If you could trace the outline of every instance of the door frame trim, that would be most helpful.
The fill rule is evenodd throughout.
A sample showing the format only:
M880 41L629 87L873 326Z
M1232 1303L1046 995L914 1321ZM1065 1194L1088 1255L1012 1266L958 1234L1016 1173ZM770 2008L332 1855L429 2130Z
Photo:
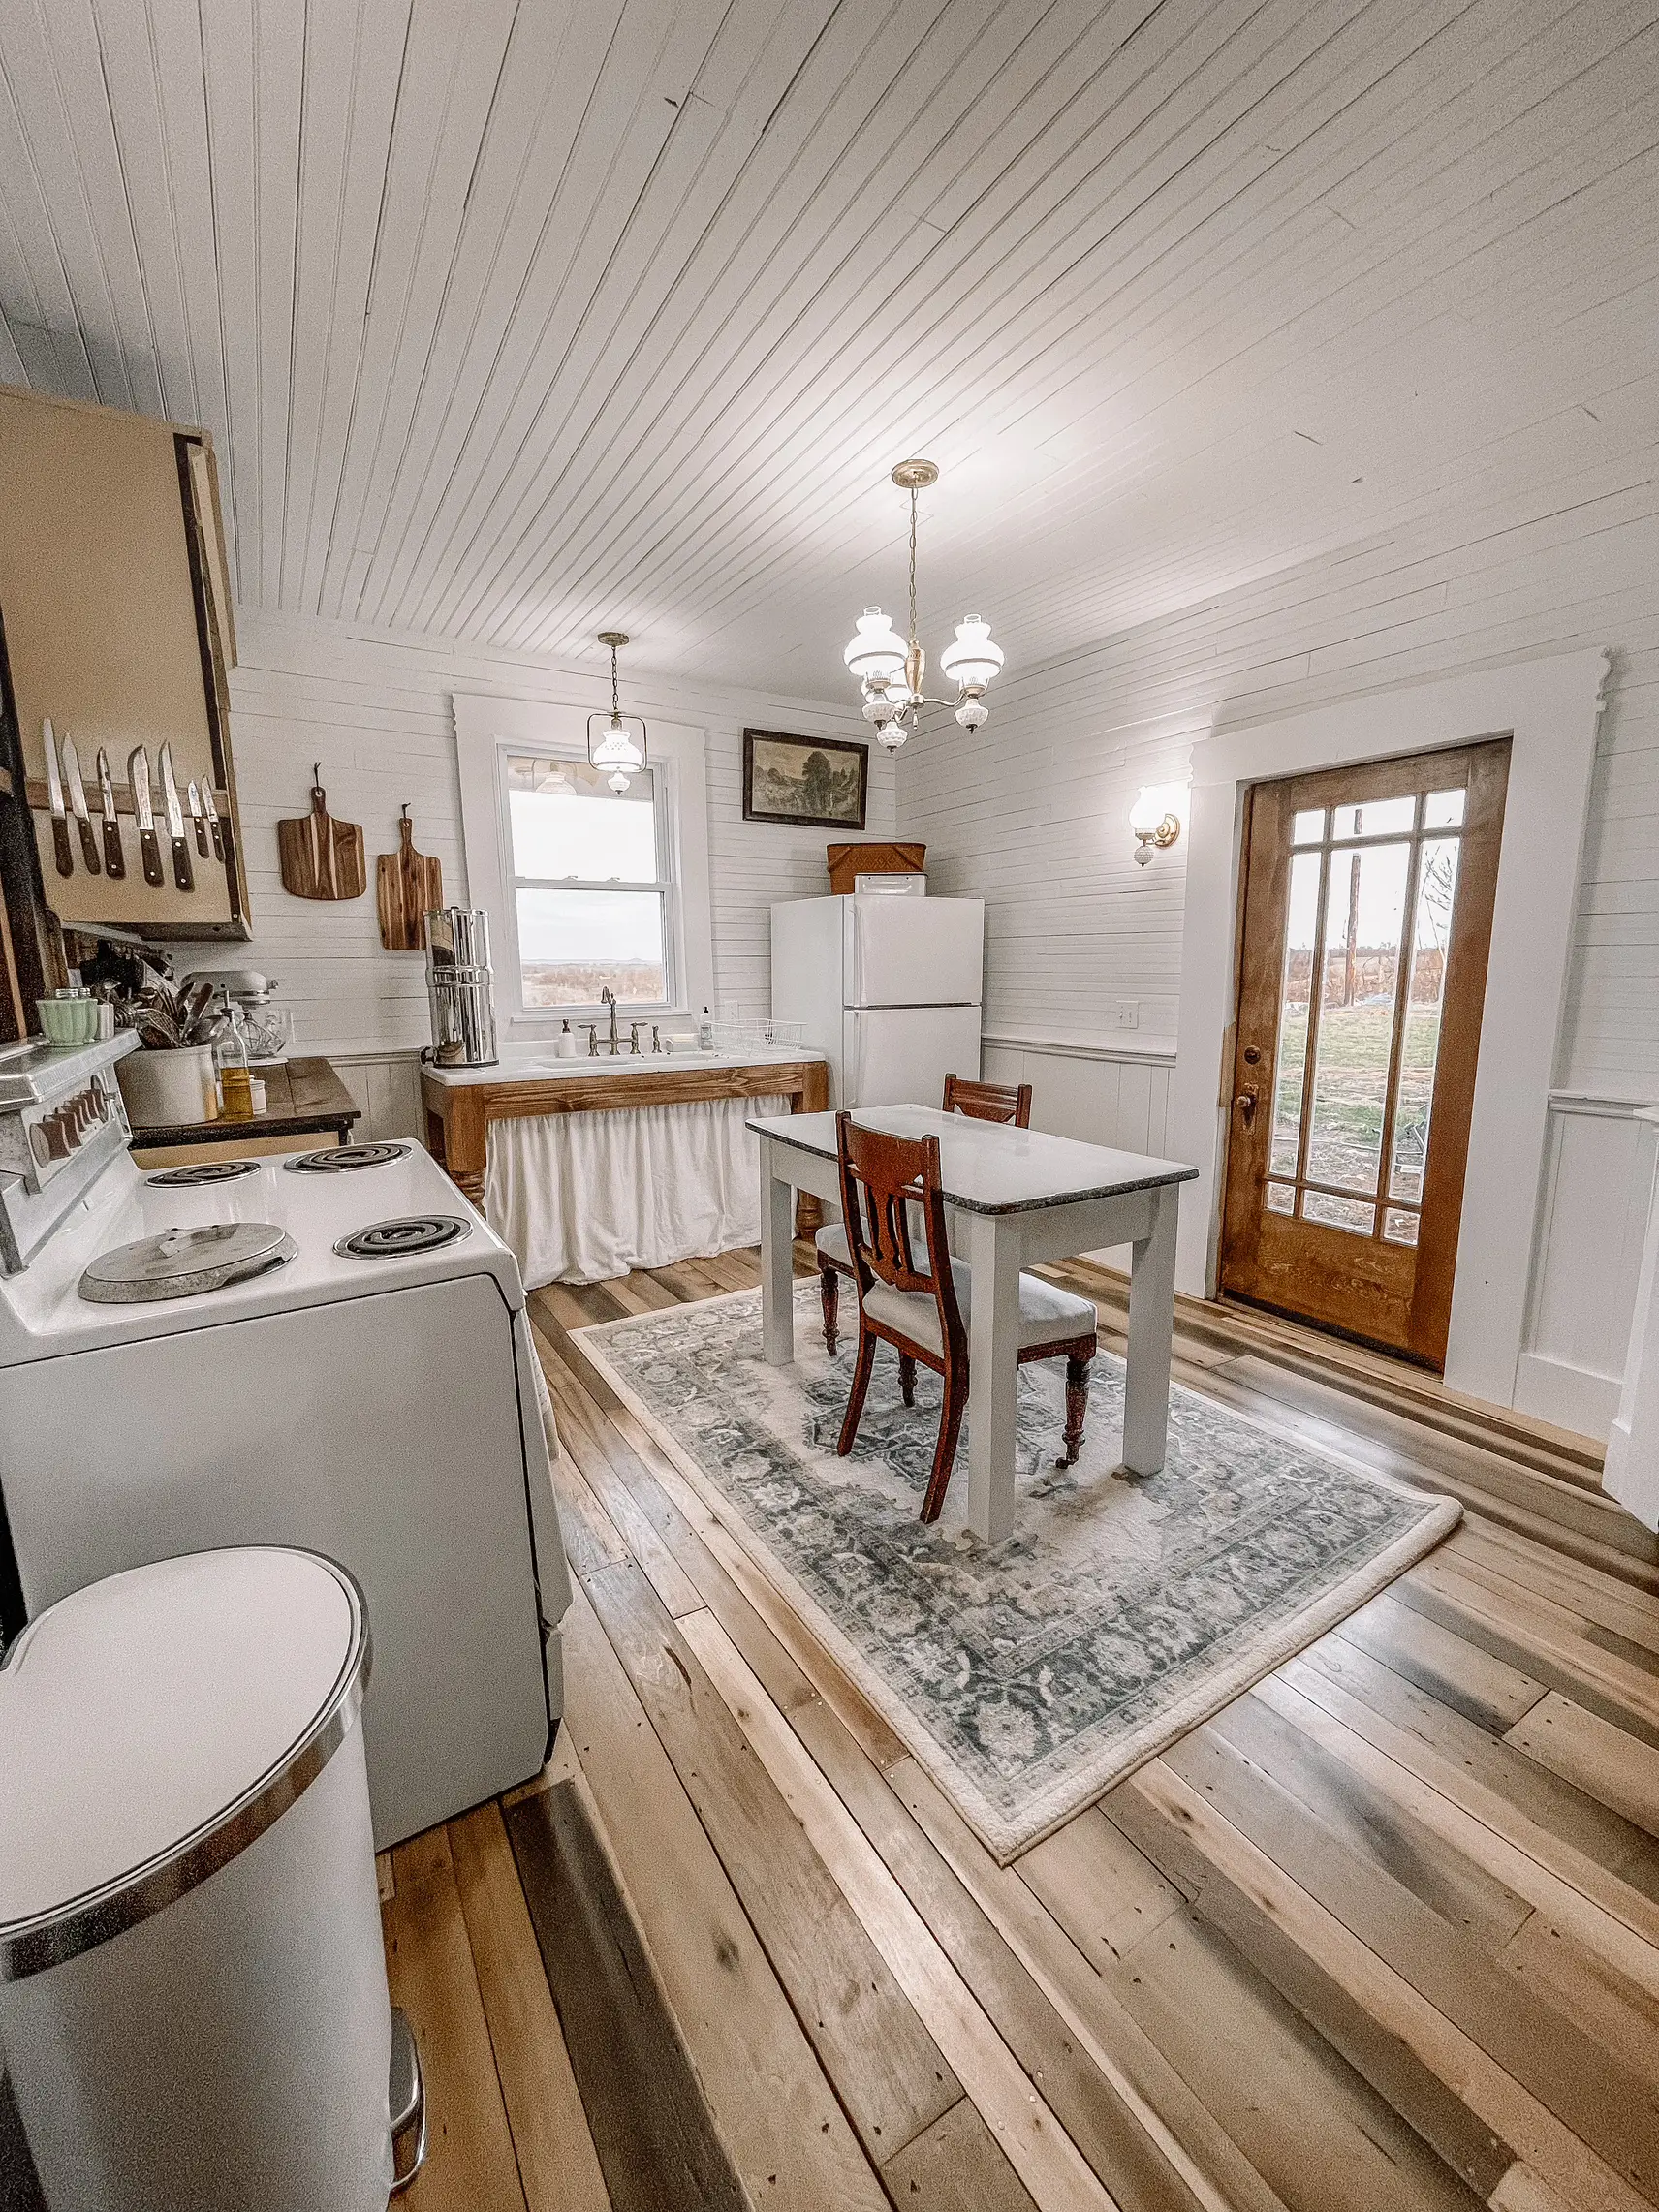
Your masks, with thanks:
M1226 703L1193 752L1178 1037L1171 1099L1172 1152L1201 1170L1182 1204L1176 1284L1192 1295L1215 1294L1236 991L1245 790L1255 782L1511 735L1513 740L1445 1374L1448 1386L1495 1404L1512 1405L1522 1340L1553 1077L1563 1016L1596 738L1610 673L1610 652L1597 649L1526 661L1353 696L1290 717L1229 723Z

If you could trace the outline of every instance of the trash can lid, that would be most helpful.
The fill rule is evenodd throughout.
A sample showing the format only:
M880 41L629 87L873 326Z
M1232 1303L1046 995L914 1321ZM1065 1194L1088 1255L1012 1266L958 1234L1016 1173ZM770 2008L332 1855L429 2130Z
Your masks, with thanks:
M369 1668L368 1623L362 1594L348 1571L313 1553L286 1547L243 1547L194 1553L134 1569L70 1594L26 1625L0 1668L0 1979L20 1979L93 1947L186 1894L266 1829L320 1772L356 1721Z

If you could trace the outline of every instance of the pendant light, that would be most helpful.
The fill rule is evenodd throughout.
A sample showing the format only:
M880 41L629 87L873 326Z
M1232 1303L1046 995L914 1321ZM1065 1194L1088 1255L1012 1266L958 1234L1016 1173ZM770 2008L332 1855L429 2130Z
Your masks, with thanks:
M632 778L647 765L647 730L644 720L636 716L624 716L619 709L617 651L630 641L627 634L609 630L598 635L598 641L610 651L612 703L608 717L601 713L589 714L587 728L588 763L595 768L607 772L610 790L619 795L627 792ZM637 729L638 742L631 732Z
M940 471L932 461L916 457L902 462L892 471L892 481L910 497L908 637L902 639L881 608L869 608L858 618L855 635L844 650L844 666L861 682L863 718L873 725L878 744L895 751L912 732L923 705L954 705L956 722L966 730L978 729L988 717L983 695L1003 666L1004 652L991 640L988 624L976 614L956 623L955 639L940 653L940 670L956 688L955 701L928 699L923 692L926 657L917 639L917 528L919 492L937 482Z

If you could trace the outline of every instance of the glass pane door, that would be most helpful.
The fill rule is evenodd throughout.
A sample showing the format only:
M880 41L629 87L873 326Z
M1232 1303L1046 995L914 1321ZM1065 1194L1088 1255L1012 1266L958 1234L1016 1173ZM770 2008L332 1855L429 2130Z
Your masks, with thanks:
M1223 1286L1387 1343L1406 1339L1420 1351L1426 1322L1412 1319L1420 1256L1438 1265L1454 1247L1475 1057L1456 1053L1451 1090L1443 1080L1449 1037L1477 1037L1509 744L1502 740L1259 787L1251 795L1233 1126L1223 1230ZM1440 1218L1432 1235L1425 1217L1436 1204Z

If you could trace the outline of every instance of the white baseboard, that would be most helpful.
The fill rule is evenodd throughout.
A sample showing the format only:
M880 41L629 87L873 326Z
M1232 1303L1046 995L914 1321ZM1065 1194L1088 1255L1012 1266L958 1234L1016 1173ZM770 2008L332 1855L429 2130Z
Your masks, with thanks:
M1526 1351L1518 1358L1514 1403L1517 1410L1605 1443L1618 1409L1620 1379L1577 1367Z

